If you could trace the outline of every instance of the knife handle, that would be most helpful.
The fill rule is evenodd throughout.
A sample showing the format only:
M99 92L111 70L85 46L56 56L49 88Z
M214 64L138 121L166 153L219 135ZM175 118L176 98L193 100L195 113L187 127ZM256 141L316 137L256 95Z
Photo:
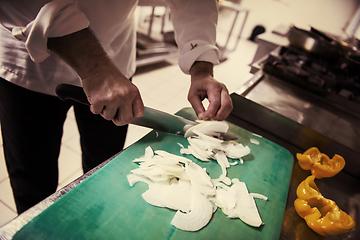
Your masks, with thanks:
M58 97L63 101L70 99L85 105L90 105L90 104L85 93L84 94L83 88L78 86L67 84L61 83L63 84L59 84L56 88L55 91Z

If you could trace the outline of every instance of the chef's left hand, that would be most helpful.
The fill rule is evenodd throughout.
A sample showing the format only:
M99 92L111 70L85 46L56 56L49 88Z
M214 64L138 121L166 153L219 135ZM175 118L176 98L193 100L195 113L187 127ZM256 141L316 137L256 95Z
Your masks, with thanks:
M221 121L227 118L227 116L232 112L233 106L228 90L224 84L218 81L213 78L213 64L208 62L199 62L194 63L190 70L191 80L191 84L190 89L188 95L188 100L191 104L197 115L199 120L216 120ZM207 98L209 102L209 107L205 110L202 101Z

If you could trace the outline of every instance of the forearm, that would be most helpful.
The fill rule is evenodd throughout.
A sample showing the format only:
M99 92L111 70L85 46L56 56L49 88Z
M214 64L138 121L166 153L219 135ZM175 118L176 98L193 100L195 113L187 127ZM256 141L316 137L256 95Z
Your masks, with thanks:
M47 44L48 48L62 59L77 72L79 76L83 79L92 74L96 71L113 66L112 62L104 50L99 42L96 37L89 28L86 28L77 32L61 37L52 38L48 38L48 42Z

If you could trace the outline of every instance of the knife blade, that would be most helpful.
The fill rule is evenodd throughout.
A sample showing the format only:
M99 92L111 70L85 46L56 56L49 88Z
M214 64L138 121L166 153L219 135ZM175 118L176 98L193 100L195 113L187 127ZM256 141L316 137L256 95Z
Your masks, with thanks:
M144 106L144 116L136 118L130 123L136 125L151 128L157 130L174 134L179 134L184 135L185 131L190 127L199 123L179 116L170 114L162 111ZM64 101L70 99L85 105L90 105L86 95L83 90L83 88L78 86L67 84L59 84L56 88L56 93L59 98ZM222 136L224 140L233 140L237 139L232 133L227 133Z

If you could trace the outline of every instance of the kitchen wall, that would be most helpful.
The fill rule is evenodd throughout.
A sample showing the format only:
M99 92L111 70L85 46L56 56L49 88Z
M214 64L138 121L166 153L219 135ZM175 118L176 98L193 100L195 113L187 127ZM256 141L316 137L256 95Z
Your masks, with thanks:
M242 0L240 4L242 8L248 8L250 12L246 26L244 30L244 36L248 36L251 34L253 27L258 24L264 26L267 31L271 31L280 24L290 25L294 25L298 27L309 29L310 25L320 30L337 35L344 35L343 29L354 14L359 4L360 0Z

